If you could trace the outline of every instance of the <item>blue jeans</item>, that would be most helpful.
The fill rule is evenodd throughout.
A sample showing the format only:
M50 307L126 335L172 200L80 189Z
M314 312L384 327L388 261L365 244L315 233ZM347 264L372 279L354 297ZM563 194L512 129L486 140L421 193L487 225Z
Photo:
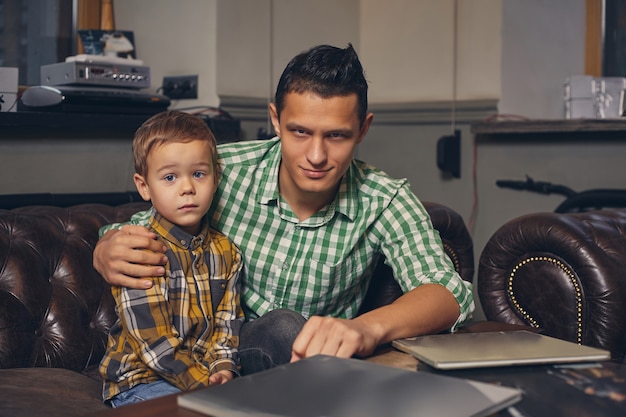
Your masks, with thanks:
M285 309L278 309L270 312L257 319L244 323L241 329L240 336L239 354L241 359L242 375L246 375L275 367L290 362L293 342L300 332L306 321L301 315L293 311Z
M181 390L168 382L164 380L160 380L153 383L145 384L140 384L127 391L118 394L110 400L110 403L113 408L117 408L126 405L128 405L146 400L164 396L167 395L181 392Z

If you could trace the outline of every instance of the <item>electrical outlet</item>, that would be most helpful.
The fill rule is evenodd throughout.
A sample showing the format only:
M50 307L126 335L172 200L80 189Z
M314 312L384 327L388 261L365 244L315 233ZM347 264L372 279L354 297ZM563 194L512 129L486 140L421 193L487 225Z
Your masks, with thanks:
M162 93L171 99L194 99L198 98L198 75L190 75L186 76L166 76L163 78Z

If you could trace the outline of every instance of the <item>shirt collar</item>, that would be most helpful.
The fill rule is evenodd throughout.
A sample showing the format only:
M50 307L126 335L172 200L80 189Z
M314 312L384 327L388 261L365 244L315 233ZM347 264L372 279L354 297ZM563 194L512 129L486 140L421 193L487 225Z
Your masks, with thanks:
M345 216L353 222L359 213L359 187L358 182L361 180L358 174L358 170L354 162L352 162L349 167L340 184L338 194L336 198L337 204L337 211Z
M263 160L259 165L259 174L257 178L258 182L258 202L267 205L273 202L275 205L279 199L279 190L278 186L279 170L282 155L280 141L278 137L269 140L276 142L271 147Z
M208 233L209 226L205 216L203 217L202 224L200 231L196 236L190 234L181 228L166 219L153 208L150 222L150 226L160 235L169 242L178 247L185 249L191 250L201 246Z

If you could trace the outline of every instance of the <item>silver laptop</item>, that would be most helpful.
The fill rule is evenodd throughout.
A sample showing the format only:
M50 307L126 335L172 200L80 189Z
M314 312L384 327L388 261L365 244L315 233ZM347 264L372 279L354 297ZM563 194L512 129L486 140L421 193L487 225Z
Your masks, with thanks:
M437 369L445 370L502 366L542 364L554 364L603 361L610 359L610 352L605 350L577 344L559 339L526 331L505 331L503 332L490 332L447 334L440 334L396 340L391 343L394 347L412 355L419 360Z

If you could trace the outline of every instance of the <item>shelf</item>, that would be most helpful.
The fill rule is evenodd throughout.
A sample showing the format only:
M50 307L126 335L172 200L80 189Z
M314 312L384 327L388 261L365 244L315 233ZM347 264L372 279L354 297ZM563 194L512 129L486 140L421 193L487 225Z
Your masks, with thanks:
M584 144L616 142L626 142L626 117L618 119L578 119L544 120L477 122L471 125L471 131L478 143L496 143L501 144L525 143Z
M127 137L131 140L135 131L150 115L146 114L119 114L103 113L99 114L87 113L28 112L24 111L0 113L0 138L45 137L79 137L83 139L93 137Z
M37 139L60 138L69 139L73 138L84 139L108 138L113 139L119 138L132 140L135 132L140 125L152 115L150 114L95 113L69 112L41 112L20 111L16 112L0 112L0 140L5 139ZM238 141L240 134L240 121L232 119L202 117L214 133L218 143Z

